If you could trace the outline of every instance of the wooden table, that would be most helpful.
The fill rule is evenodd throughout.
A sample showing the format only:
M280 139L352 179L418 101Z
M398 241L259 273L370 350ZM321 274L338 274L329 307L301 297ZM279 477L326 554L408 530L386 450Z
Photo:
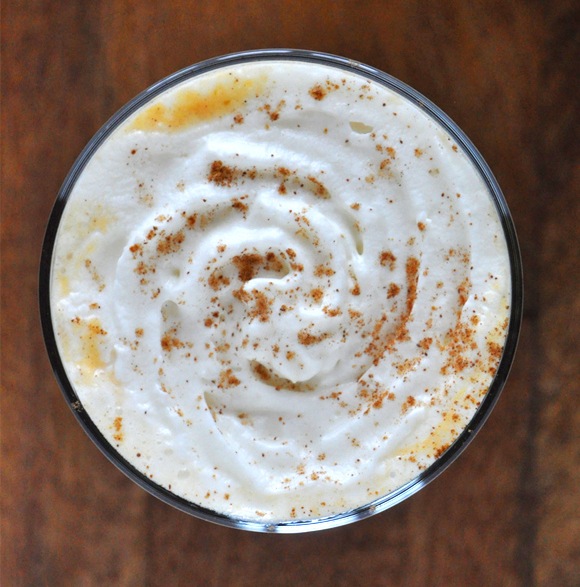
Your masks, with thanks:
M578 124L578 14L573 1L537 2L399 0L393 2L226 0L187 2L177 0L7 1L2 4L2 454L1 582L2 586L217 585L317 586L322 585L467 585L570 586L580 584L579 464L578 359L579 306L578 277L579 168L575 150ZM37 306L37 273L44 228L59 186L78 153L101 124L132 96L163 76L199 60L242 49L279 46L309 48L348 56L385 70L419 90L449 114L478 146L502 185L519 231L526 276L526 304L519 351L508 384L490 420L463 456L438 479L406 503L366 521L331 531L299 536L273 536L236 531L193 519L146 494L104 459L75 422L55 382L43 346Z

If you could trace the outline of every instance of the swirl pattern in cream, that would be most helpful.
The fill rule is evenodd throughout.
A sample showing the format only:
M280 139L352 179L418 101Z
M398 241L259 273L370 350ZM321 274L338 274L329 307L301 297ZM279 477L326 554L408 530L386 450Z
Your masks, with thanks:
M478 172L448 134L418 108L378 83L326 66L287 61L278 63L250 63L211 72L167 91L116 129L88 163L68 202L57 241L53 274L54 320L65 365L86 410L117 450L156 482L188 500L235 517L265 522L330 516L369 503L408 482L446 450L468 422L489 386L500 359L509 317L509 261L499 216Z

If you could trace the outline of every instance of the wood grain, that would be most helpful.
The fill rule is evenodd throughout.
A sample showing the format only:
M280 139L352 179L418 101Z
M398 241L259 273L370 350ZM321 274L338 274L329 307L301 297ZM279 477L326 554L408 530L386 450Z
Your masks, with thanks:
M8 586L307 585L311 586L454 585L574 586L580 584L580 519L578 513L580 478L580 417L577 409L579 324L578 235L580 177L577 148L578 108L579 15L574 2L426 1L265 1L96 0L92 2L31 1L2 3L2 211L1 532L0 584ZM226 529L193 519L149 496L122 475L98 452L78 426L62 398L45 354L37 310L37 273L44 228L60 184L84 144L119 107L151 83L194 62L233 51L264 47L298 47L345 55L381 68L418 89L442 108L466 131L493 169L505 193L518 229L526 276L526 302L520 347L508 384L492 416L466 453L445 473L417 495L392 510L361 523L312 535L267 536Z

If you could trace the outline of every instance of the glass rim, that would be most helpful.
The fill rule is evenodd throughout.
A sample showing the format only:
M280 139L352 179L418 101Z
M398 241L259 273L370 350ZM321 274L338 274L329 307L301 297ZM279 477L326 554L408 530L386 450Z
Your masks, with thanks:
M42 247L39 274L39 308L44 341L54 375L69 406L85 432L106 458L139 486L162 501L192 516L224 526L251 531L290 534L334 528L364 519L393 507L416 493L441 474L464 451L488 418L504 387L512 365L520 332L523 310L523 275L521 255L515 228L506 200L491 170L475 146L455 122L425 96L398 79L371 66L346 58L323 52L294 49L260 49L226 54L188 66L158 81L136 96L116 112L87 143L68 173L58 193L48 221ZM67 375L59 353L52 321L50 300L53 253L60 221L69 197L86 165L100 146L128 117L152 99L174 86L215 69L254 61L301 61L334 67L369 79L394 91L415 105L442 127L458 144L481 176L494 203L502 225L510 262L511 294L509 323L502 356L494 377L483 399L469 422L444 453L416 477L401 487L357 508L329 516L311 519L264 522L239 518L210 510L174 494L143 474L109 443L86 411Z

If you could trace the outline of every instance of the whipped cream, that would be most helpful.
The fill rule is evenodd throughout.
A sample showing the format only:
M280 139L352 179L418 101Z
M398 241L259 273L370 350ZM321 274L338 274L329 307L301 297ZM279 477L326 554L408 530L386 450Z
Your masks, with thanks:
M127 118L96 151L77 181L62 216L53 257L51 303L58 346L68 376L88 414L115 449L151 480L186 500L232 517L268 523L332 516L369 503L408 483L441 456L467 425L488 390L501 358L509 320L510 268L505 239L496 207L477 169L451 136L417 106L377 82L330 66L294 61L269 61L223 67L172 87Z

